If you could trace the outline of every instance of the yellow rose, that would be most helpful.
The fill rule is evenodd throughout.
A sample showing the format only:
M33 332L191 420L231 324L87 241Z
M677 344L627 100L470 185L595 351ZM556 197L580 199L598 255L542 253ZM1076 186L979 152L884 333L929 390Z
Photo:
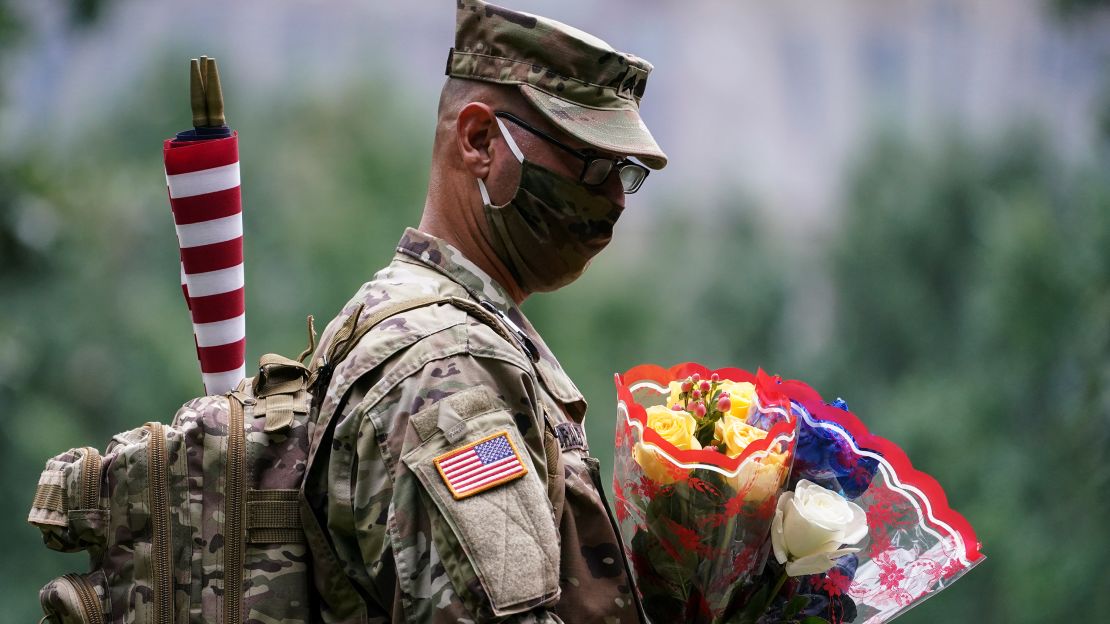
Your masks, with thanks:
M784 455L772 452L760 460L756 466L750 482L746 497L747 501L759 504L771 496L777 493L786 477L786 471L784 465Z
M697 426L697 422L693 415L684 411L676 411L663 406L654 406L646 409L647 417L647 426L656 432L665 440L682 450L701 449L701 444L694 436Z
M675 478L672 474L673 468L666 459L661 456L655 451L646 447L641 443L637 442L634 447L633 452L634 459L641 468L646 476L653 481L662 485L667 485L674 482Z
M682 391L681 389L682 381L671 381L668 386L670 391L670 394L666 403L666 407L672 407L676 405L681 405L682 401L680 395Z
M747 459L735 477L728 477L727 481L736 493L743 496L745 503L759 505L765 503L767 499L777 494L787 475L784 455L776 452L771 452L766 455Z
M674 411L662 406L647 407L647 426L681 450L694 450L702 448L700 443L694 435L697 423L692 415L683 411ZM675 482L674 474L676 467L655 451L638 442L635 446L633 452L634 459L641 467L649 478L664 485Z
M735 382L728 380L721 381L721 389L729 393L731 406L728 414L745 421L756 404L756 393L755 386L749 382Z
M725 444L726 448L726 454L730 457L735 457L741 454L748 445L755 441L766 437L767 432L754 426L749 425L741 418L727 414L715 423L714 437L717 442Z

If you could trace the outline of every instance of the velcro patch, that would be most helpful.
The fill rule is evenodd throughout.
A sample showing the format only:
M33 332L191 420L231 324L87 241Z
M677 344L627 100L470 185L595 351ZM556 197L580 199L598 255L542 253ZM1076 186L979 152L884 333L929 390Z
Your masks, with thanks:
M555 426L555 434L563 451L579 449L588 451L588 448L585 431L581 425L577 423L568 421L559 423Z
M527 473L527 468L507 431L501 431L448 452L435 458L434 462L441 476L456 500L462 499L516 479Z

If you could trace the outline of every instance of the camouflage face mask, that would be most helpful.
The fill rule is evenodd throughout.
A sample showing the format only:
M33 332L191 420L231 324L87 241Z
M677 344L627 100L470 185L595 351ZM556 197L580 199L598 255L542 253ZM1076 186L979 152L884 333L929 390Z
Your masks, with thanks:
M605 196L592 192L576 180L559 174L525 159L503 122L498 118L497 122L510 148L522 166L520 182L513 198L501 206L492 205L483 180L477 179L490 232L490 243L522 289L528 292L549 292L570 283L583 273L590 260L605 247L624 208Z

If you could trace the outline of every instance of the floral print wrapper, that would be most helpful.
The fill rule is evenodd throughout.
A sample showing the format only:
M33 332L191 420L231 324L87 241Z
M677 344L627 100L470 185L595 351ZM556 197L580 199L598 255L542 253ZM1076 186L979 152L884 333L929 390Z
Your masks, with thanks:
M890 441L871 433L840 399L827 404L814 389L798 381L781 382L778 388L790 398L799 418L799 441L789 487L804 479L840 493L867 511L869 529L867 537L856 545L861 552L843 558L837 567L825 574L799 578L797 591L814 595L816 604L828 605L822 616L832 621L877 624L890 621L950 585L985 559L973 527L962 515L949 507L946 494L934 478L915 469L903 450Z
M814 621L885 623L947 587L984 559L972 525L948 506L946 496L935 480L914 468L900 447L871 433L840 399L828 405L808 384L733 368L712 370L690 362L667 369L645 364L616 377L618 404L614 479L615 511L645 609L652 622L727 622L762 624ZM783 564L772 552L770 535L779 497L805 483L818 485L865 510L868 534L837 558L826 572L787 577Z
M668 369L643 365L616 377L618 397L614 489L616 514L645 608L653 622L715 622L736 608L751 580L762 572L770 549L769 532L778 495L787 484L797 439L798 418L784 394L774 392L771 378L736 369L715 370L723 388L748 383L750 396L734 396L730 408L740 403L740 409L719 412L722 423L733 417L743 421L716 428L709 445L695 439L679 420L667 419L664 412L676 407L677 383L695 373L709 380L713 372L693 363Z

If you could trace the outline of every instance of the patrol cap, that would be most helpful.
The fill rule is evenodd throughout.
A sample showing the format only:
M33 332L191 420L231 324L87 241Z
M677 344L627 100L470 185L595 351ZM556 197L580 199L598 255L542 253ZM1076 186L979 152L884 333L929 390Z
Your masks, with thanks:
M455 44L449 55L445 74L451 77L517 85L527 100L562 130L588 144L613 153L635 156L650 168L659 169L666 165L667 158L640 117L639 106L652 65L633 55L617 51L598 38L552 19L507 9L479 0L458 0Z

